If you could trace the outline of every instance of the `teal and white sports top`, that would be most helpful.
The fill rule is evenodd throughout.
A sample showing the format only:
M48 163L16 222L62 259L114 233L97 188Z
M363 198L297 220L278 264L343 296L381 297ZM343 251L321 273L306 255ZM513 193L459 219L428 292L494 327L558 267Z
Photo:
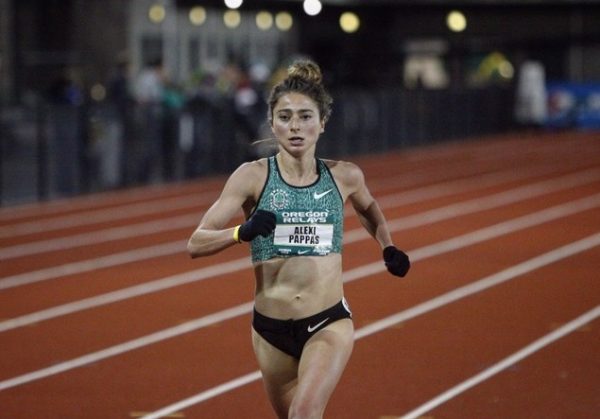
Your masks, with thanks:
M259 236L251 241L252 262L256 262L278 257L303 256L322 256L332 253L341 253L342 245L344 210L343 198L327 165L321 160L317 159L318 180L311 185L300 187L289 185L281 176L276 159L272 156L268 158L268 176L255 209L261 209L273 212L276 216L276 227L273 233L266 237Z

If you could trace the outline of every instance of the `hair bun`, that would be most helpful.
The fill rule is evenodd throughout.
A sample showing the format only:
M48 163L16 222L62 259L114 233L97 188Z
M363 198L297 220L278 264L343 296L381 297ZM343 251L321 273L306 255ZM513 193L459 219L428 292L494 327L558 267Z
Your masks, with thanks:
M322 73L320 68L315 62L308 60L301 60L293 63L288 69L288 77L300 78L308 81L314 83L320 84L322 81Z

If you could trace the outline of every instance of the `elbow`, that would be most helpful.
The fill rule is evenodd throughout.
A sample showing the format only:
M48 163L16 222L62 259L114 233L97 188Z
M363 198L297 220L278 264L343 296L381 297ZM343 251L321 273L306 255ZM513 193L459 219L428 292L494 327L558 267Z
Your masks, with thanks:
M189 256L193 259L204 256L208 256L218 252L209 246L205 245L200 245L197 243L195 243L190 239L187 244L187 252Z
M198 248L193 244L191 239L190 239L187 244L187 252L189 256L193 259L198 257L201 256L201 253L200 253Z

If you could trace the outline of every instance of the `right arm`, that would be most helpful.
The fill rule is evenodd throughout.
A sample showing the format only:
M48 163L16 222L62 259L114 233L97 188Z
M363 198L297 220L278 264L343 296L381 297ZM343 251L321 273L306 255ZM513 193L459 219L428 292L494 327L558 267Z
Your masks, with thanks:
M248 203L252 203L257 195L256 186L264 184L263 166L260 162L243 163L230 177L226 183L220 196L214 204L207 210L198 226L189 239L187 245L188 252L192 258L214 254L239 242L234 239L234 232L235 226L228 226L228 224Z

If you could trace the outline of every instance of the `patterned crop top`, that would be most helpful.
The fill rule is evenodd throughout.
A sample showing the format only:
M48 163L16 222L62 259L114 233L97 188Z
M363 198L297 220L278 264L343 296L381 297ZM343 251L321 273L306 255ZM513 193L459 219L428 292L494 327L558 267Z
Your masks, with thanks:
M300 187L289 185L282 177L276 160L273 156L268 158L268 175L256 208L273 212L276 216L276 228L270 236L265 237L257 236L251 243L252 262L256 262L278 257L303 256L322 256L332 253L341 253L342 245L344 210L343 198L327 165L321 160L317 159L318 180L311 185Z

